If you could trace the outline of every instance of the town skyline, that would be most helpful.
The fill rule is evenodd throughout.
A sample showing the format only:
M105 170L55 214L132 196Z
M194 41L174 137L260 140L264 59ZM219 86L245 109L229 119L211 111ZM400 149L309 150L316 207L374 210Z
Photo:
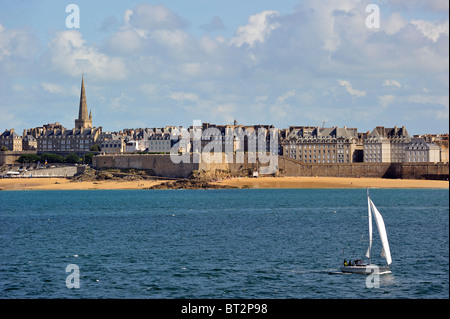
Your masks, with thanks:
M73 28L67 25L66 4L46 0L38 3L22 2L1 2L0 10L0 128L20 131L56 121L69 128L75 117L74 106L79 103L80 79L84 73L87 102L92 112L94 126L102 126L105 131L172 125L187 127L195 120L213 123L231 124L235 119L244 125L269 124L282 128L296 125L354 127L365 133L380 125L391 127L405 125L412 134L448 133L449 105L448 2L439 0L382 2L360 0L334 1L253 1L244 3L236 1L175 1L158 3L141 1L121 3L78 1L80 26ZM380 28L368 28L366 21L369 13L365 10L374 2L380 9Z

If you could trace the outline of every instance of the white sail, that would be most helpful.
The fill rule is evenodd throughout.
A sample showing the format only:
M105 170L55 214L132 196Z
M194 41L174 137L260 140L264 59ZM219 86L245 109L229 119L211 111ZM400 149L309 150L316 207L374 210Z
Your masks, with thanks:
M369 246L366 253L366 257L370 259L371 255L372 239L372 220L371 205L371 201L368 194L368 190L367 193L368 197L368 214L369 232Z
M383 248L381 254L382 257L386 258L387 263L389 266L392 262L388 240L384 221L380 213L372 201L369 199L372 212L373 211L378 229Z

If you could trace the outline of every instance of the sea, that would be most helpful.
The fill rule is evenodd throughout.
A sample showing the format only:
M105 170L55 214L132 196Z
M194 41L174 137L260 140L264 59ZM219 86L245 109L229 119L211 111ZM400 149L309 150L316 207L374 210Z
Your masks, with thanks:
M366 189L221 189L217 190L73 190L51 191L0 191L0 299L288 299L449 299L449 191L436 189L370 189L371 198L384 218L393 261L390 273L371 278L367 275L341 273L339 269L344 259L363 258L369 244ZM381 245L374 221L373 263L383 265L385 260L380 257Z

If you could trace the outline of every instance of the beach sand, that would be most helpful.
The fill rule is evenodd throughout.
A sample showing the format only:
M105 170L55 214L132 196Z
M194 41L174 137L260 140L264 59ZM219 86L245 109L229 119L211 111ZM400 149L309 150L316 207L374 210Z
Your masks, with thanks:
M258 178L237 178L218 182L219 185L224 185L249 188L366 188L370 187L377 188L440 188L449 189L449 181L417 180L395 179L369 178L355 178L333 177L260 177Z
M392 179L370 178L351 178L329 177L260 177L258 178L235 178L212 183L214 184L230 186L241 188L365 188L369 187L378 188L434 188L449 189L449 181ZM72 182L68 179L60 178L33 178L25 179L19 178L17 179L0 179L0 190L76 190L99 189L141 189L150 187L168 181L164 180L122 181L116 181Z
M12 179L0 179L0 190L77 190L100 189L140 189L147 188L167 181L164 180L147 180L135 181L99 181L89 182L85 181L81 182L72 182L68 179L62 178L24 178L16 179L10 178Z

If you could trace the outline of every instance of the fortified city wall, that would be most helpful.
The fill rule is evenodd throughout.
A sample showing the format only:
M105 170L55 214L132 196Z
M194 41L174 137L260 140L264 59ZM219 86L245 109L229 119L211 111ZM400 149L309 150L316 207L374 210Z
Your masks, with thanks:
M342 177L366 177L383 178L425 179L448 178L449 172L449 163L371 163L307 164L282 156L278 156L278 169L275 175L282 176L300 176L311 177L315 176ZM228 159L224 153L221 158L215 158L216 162L208 163L192 163L192 155L189 163L174 164L169 155L145 154L130 154L128 155L100 155L93 157L93 167L99 169L105 168L136 169L149 170L152 174L157 176L185 178L200 172L209 177L242 176L250 173L268 164L250 163L245 157L243 163L236 163L235 157Z
M0 151L0 166L2 165L6 165L17 164L16 160L18 160L20 156L27 154L36 154L36 151Z

